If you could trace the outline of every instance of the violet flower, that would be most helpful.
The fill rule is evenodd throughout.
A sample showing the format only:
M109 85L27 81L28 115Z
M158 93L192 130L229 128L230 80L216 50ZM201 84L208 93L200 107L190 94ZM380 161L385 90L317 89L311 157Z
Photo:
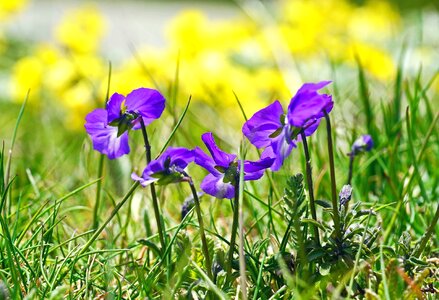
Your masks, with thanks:
M159 158L150 162L144 170L141 176L139 176L135 173L131 174L132 179L139 182L144 187L154 182L160 185L162 185L184 181L187 175L184 170L188 164L194 161L194 151L185 148L177 147L169 147L166 151L161 154Z
M236 159L236 155L227 153L218 148L216 144L212 132L202 134L202 139L212 156L209 156L197 146L194 150L195 154L195 163L206 169L209 173L204 179L201 184L201 189L206 193L220 199L225 198L232 199L235 195L235 187L239 178L240 161ZM262 177L265 169L270 167L275 159L272 158L266 158L254 162L246 160L244 162L244 180L256 180Z
M128 142L128 133L131 128L135 130L141 128L140 120L142 119L145 125L149 124L154 120L160 117L165 107L165 99L157 90L146 88L140 88L132 91L126 97L115 92L108 101L105 109L98 108L89 113L86 117L85 129L92 140L93 148L103 154L107 155L109 159L114 159L130 152L130 148Z
M362 152L367 152L371 150L373 148L374 144L371 136L369 135L361 135L353 144L351 150L351 155L355 155L354 156Z
M281 105L277 100L268 106L255 113L243 126L242 131L252 144L259 148L265 148L261 156L263 158L270 157L275 159L271 168L274 171L279 170L285 159L291 152L293 148L297 147L297 142L301 140L300 133L303 129L305 136L311 136L316 130L325 111L329 113L333 107L332 95L320 94L317 91L329 84L331 81L323 81L318 83L307 83L302 86L291 100L286 114Z

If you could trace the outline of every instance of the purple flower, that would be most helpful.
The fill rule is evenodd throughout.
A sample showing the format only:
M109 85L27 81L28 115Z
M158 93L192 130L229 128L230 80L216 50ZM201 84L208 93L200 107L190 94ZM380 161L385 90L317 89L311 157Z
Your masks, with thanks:
M160 117L165 107L165 99L157 90L146 88L140 88L133 91L126 96L116 93L112 95L106 105L106 109L95 109L86 116L86 121L85 128L92 140L93 148L103 154L107 155L109 159L114 159L130 152L130 148L128 142L128 133L130 129L137 129L141 128L140 122L141 118L146 126L154 120Z
M159 158L150 162L144 170L141 177L134 173L131 176L133 180L138 181L144 187L154 182L161 185L180 182L185 180L186 174L184 170L190 162L194 162L194 151L185 148L169 147Z
M351 185L348 184L343 186L339 194L339 198L340 206L344 205L349 202L352 196L352 189Z
M232 199L235 194L235 185L239 179L240 161L236 159L236 155L227 153L218 148L211 132L202 134L202 139L212 156L209 156L197 146L194 150L195 154L195 163L206 169L209 173L204 179L201 184L201 189L206 193L220 199L225 198ZM262 177L264 170L272 165L274 158L266 158L255 162L244 160L244 180L256 180Z
M323 81L318 83L307 83L302 86L291 100L286 115L281 104L277 100L268 106L255 113L243 126L242 130L244 135L248 138L250 142L258 148L266 148L262 154L261 158L271 157L275 159L271 168L274 171L279 170L285 159L297 145L301 138L299 134L303 129L305 135L309 136L315 132L325 111L329 113L333 107L332 95L320 94L317 91L329 84L331 81Z
M360 137L353 143L351 151L351 155L355 155L354 156L362 152L367 152L371 150L373 148L374 144L371 136L369 135L363 135Z

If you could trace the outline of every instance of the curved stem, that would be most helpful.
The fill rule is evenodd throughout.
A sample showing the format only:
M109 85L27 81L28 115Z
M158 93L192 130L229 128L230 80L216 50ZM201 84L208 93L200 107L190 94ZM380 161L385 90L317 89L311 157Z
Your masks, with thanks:
M201 211L199 198L193 182L192 178L186 174L183 174L187 177L190 188L192 192L194 201L195 203L195 207L198 219L200 234L201 239L202 243L202 247L203 253L205 257L205 263L207 271L207 274L212 281L213 279L212 270L212 266L210 257L208 249L208 245L204 229L204 224Z
M150 186L151 194L153 205L154 212L158 230L161 246L163 252L166 248L166 245L164 237L164 226L162 226L161 216L157 197L154 183L151 183ZM139 117L140 121L142 133L144 141L145 149L146 160L148 164L151 162L151 147L148 138L146 130L146 127L142 118L143 117Z
M235 192L233 206L233 221L232 225L231 238L229 248L227 264L227 278L229 278L231 274L232 270L233 253L234 253L236 241L236 236L238 227L239 215L239 182L237 177L235 180Z
M330 166L331 188L333 217L335 232L339 243L341 243L340 218L338 207L337 191L336 186L335 170L334 161L333 147L332 134L331 124L329 116L325 110L324 114L326 121L327 134L328 144L328 151Z
M316 222L317 220L315 203L313 187L312 174L312 170L311 166L309 150L308 148L306 136L304 132L304 130L303 129L300 133L304 147L304 150L306 162L306 172L308 191L309 192L310 208L312 217ZM318 246L319 245L320 247L320 240L319 236L318 227L317 226L313 224L315 240Z

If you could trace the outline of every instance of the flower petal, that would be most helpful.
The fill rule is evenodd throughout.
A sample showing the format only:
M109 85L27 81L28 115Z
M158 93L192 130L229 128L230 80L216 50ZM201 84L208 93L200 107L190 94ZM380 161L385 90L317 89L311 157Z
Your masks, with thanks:
M271 146L266 149L260 157L270 157L269 154L272 155L274 154L275 159L271 167L271 171L278 171L283 164L284 160L289 156L293 148L297 147L295 143L289 136L290 132L287 125L282 132L276 140L272 142Z
M125 97L123 95L116 93L114 93L110 98L108 102L107 103L106 108L108 113L107 122L110 123L115 120L119 118L121 115L121 109L123 101L125 101Z
M236 156L237 155L227 153L218 148L218 147L215 142L213 135L211 132L207 132L202 135L202 139L211 154L213 159L216 163L216 164L226 168L235 160Z
M164 110L165 106L165 99L158 91L154 89L144 88L140 88L134 90L126 96L126 104L127 111L131 111L137 113L141 115L146 126L154 120L159 118ZM140 129L140 124L136 124L132 129Z
M267 157L265 158L264 158L254 162L250 161L244 161L244 180L255 180L259 179L263 176L265 169L270 168L276 158Z
M182 169L186 168L189 163L193 162L195 158L195 154L194 151L183 147L170 147L160 156L170 157L170 164L178 167Z
M156 178L154 178L147 176L149 177L144 177L144 175L141 176L143 177L138 176L136 173L132 173L131 176L131 178L135 181L139 181L142 186L145 187L154 182L158 181L160 179Z
M332 110L333 104L331 95L323 94L318 94L317 91L330 83L330 81L324 81L317 83L307 83L302 86L291 100L287 114L289 125L296 127L303 127L308 120L315 118L319 118L323 117L323 110L329 111Z
M198 165L206 169L208 172L217 176L221 175L221 173L216 169L215 168L216 164L214 160L204 152L201 148L197 147L193 150L194 152L195 160L194 162Z
M255 113L243 126L242 130L243 134L247 137L252 144L258 148L261 148L269 146L272 138L270 136L277 130L283 126L281 122L281 117L284 113L282 106L279 101L276 101L264 108Z
M119 157L130 152L130 148L128 142L128 132L123 133L120 137L117 137L117 127L107 125L107 121L108 115L106 110L102 109L96 109L89 113L86 117L86 121L85 128L87 132L92 140L93 146L94 149L108 156L109 159L114 159Z
M231 183L224 183L223 180L223 176L221 176L217 177L212 174L208 174L203 180L200 186L203 191L208 194L220 199L226 198L231 199L234 197L235 188L234 187Z

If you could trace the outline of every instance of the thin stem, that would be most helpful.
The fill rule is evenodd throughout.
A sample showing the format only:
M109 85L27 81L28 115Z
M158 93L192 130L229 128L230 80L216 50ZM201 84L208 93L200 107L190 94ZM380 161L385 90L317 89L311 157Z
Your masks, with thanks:
M227 264L227 278L231 278L230 277L232 270L233 253L234 253L236 241L236 236L238 227L239 215L239 181L237 177L235 180L235 192L233 206L233 221L232 225L231 238L229 248Z
M351 184L353 173L353 167L355 155L352 153L350 153L349 156L349 170L347 182L348 185L352 185Z
M100 154L98 166L98 176L101 180L100 179L97 183L96 191L95 204L93 214L93 229L97 229L99 226L99 219L98 215L100 203L102 186L103 177L104 161L104 155Z
M414 253L414 256L419 257L422 253L426 245L434 231L439 218L439 206L438 204L436 211L436 212L426 232L423 236L420 243L419 242L419 246L417 249Z
M201 211L199 198L193 182L192 178L186 174L184 174L187 178L188 179L188 183L192 192L194 201L195 203L195 209L197 214L199 226L201 240L202 242L202 247L203 253L205 257L205 263L207 271L207 274L212 281L213 279L212 270L212 266L210 257L208 249L208 245L204 229L204 224Z
M151 183L150 186L151 194L153 205L154 212L158 230L160 242L161 243L162 251L167 248L166 247L164 236L164 229L162 225L161 216L157 197L154 183ZM151 147L149 142L145 125L142 117L139 117L140 121L142 133L144 141L145 149L146 160L148 164L151 162Z
M303 129L300 133L304 147L304 150L306 162L306 171L307 183L309 195L310 203L310 208L312 217L316 222L317 220L315 203L313 187L312 175L312 171L309 151L306 136L304 132L304 130ZM319 245L320 247L320 240L319 236L318 227L317 226L313 224L314 232L315 239L318 246Z
M247 300L247 286L245 254L244 253L244 241L245 237L244 228L243 207L244 185L244 161L243 144L243 140L241 140L240 155L239 181L239 195L238 208L237 206L239 217L239 261L240 281L242 300Z
M326 123L327 132L328 146L328 150L330 166L331 188L332 202L333 218L334 222L335 232L339 242L341 242L340 219L338 207L337 194L336 182L335 173L334 159L333 148L332 133L331 124L329 116L325 110L324 112Z

